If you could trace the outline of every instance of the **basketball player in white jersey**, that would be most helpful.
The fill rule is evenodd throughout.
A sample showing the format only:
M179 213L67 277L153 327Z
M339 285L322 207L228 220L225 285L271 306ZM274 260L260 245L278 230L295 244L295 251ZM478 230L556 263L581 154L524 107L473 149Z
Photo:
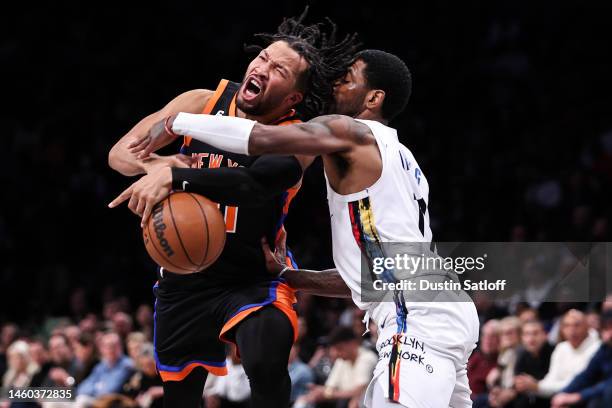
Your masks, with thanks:
M407 105L411 89L411 75L405 64L395 56L379 50L366 50L359 53L346 76L335 84L334 94L336 115L321 116L306 123L279 127L263 125L245 119L181 113L168 119L165 130L159 125L142 139L133 143L132 148L144 157L171 138L186 134L222 149L250 155L271 154L292 154L321 155L324 163L332 230L334 262L340 275L351 290L354 302L378 323L379 335L377 346L379 360L366 395L366 405L375 408L406 406L412 408L471 407L466 369L467 360L478 339L478 319L474 305L464 297L455 302L443 301L413 301L402 292L393 292L393 301L377 302L363 296L361 274L362 258L385 252L384 242L431 243L432 239L427 208L429 188L427 180L411 151L399 142L396 130L386 125ZM283 277L298 277L286 270ZM391 281L395 272L391 268Z

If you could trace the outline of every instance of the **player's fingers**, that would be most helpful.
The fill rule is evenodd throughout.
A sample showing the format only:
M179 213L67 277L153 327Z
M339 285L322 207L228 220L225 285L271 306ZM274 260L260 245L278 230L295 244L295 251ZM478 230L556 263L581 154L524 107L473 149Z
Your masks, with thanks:
M146 134L133 140L128 146L128 147L132 152L136 152L140 151L145 147L147 143L146 143L150 138L150 134L148 131Z
M144 228L152 212L152 210L155 204L151 201L147 201L146 206L145 206L141 222L141 227L143 227Z
M133 185L132 185L125 190L112 201L108 205L109 208L113 208L120 204L129 198L132 194L133 189Z
M145 198L139 200L135 210L136 214L140 216L142 215L146 205L147 205L147 202Z
M136 210L138 206L140 199L139 195L135 192L136 193L133 193L128 203L128 207L134 214L139 215Z

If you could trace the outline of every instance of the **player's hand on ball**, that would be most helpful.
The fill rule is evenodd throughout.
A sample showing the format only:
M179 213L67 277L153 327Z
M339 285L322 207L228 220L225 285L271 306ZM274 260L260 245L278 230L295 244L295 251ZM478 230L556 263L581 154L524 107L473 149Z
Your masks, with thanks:
M133 154L137 154L138 158L142 159L149 157L150 154L174 141L179 136L172 132L171 127L175 116L171 116L154 124L151 128L145 135L129 144L128 147Z
M134 213L142 217L141 226L145 225L156 203L168 196L171 190L172 180L171 167L162 167L144 176L139 180L134 183L113 200L109 205L110 208L114 208L129 198L128 207Z

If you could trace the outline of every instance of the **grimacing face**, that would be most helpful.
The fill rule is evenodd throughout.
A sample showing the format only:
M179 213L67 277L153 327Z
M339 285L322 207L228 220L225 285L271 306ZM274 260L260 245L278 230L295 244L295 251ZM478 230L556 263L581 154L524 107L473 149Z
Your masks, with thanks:
M298 78L308 67L308 63L284 41L276 41L263 50L259 54L249 65L237 95L237 107L244 112L251 115L264 115L280 108L286 111L301 101L303 97L302 92L297 89Z
M344 77L336 81L334 85L334 106L331 108L333 113L355 117L364 110L367 94L370 90L368 87L365 75L365 71L366 65L364 61L357 59L350 67Z

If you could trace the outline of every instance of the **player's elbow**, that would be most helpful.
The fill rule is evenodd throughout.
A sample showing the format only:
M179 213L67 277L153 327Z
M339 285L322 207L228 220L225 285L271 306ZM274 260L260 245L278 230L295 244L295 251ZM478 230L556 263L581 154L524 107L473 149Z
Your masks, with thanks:
M121 159L121 155L116 146L115 146L109 151L108 158L108 165L114 170L125 176L129 177L134 176L139 173L133 170L130 166L126 166L124 161Z

